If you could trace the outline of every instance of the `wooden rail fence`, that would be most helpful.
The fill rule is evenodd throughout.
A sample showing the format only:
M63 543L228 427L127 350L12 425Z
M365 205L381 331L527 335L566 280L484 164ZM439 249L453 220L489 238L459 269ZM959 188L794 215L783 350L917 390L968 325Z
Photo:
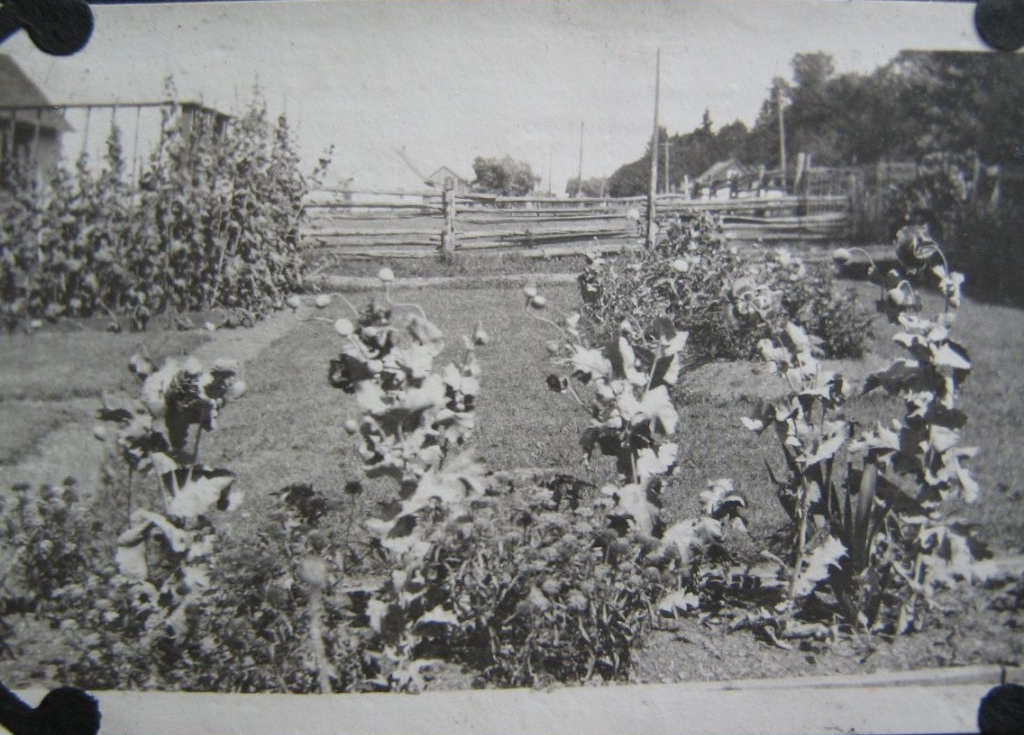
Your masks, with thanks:
M473 194L455 194L452 190L417 192L325 190L313 192L307 201L302 229L303 242L315 248L330 250L333 254L355 258L432 257L442 252L450 256L457 252L515 252L527 257L547 257L596 249L607 252L640 245L643 240L641 213L645 211L645 197L610 199L566 199L531 197L501 197ZM798 246L837 243L848 240L850 216L848 196L741 198L725 200L695 201L679 195L662 195L656 201L658 217L662 222L702 210L721 215L726 236L741 246L757 242Z

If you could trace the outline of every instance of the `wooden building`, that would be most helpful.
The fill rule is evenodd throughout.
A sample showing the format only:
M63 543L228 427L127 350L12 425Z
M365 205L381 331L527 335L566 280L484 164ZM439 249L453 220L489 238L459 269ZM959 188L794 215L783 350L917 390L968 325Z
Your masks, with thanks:
M16 161L29 166L36 173L46 172L60 161L62 136L73 129L66 121L62 112L54 107L37 85L27 76L16 62L7 55L0 54L0 162L5 164Z
M425 183L429 186L440 189L444 187L446 180L450 178L454 184L454 190L456 194L464 194L470 191L471 182L465 178L459 175L446 166L442 166L425 179Z

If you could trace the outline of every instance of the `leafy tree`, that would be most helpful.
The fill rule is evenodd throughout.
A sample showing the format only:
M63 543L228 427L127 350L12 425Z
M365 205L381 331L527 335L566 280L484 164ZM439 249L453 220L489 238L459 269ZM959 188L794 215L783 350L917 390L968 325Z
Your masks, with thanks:
M700 125L687 134L661 134L658 153L663 156L662 142L670 141L670 183L676 187L684 175L696 176L716 161L734 157L745 163L779 166L779 101L783 105L787 159L795 162L798 151L811 154L816 164L831 166L870 164L884 160L920 160L933 153L975 155L986 165L1009 164L1016 156L1024 123L1024 57L1012 54L907 51L870 74L837 74L832 57L820 52L794 55L791 80L776 77L771 83L752 129L736 121L715 132L710 111L705 111ZM620 167L609 180L609 191L616 196L642 194L647 190L650 160L649 147L642 158Z
M608 177L592 177L590 178L585 178L582 183L582 195L586 197L601 197L605 195L608 182ZM576 197L581 188L578 177L574 177L567 182L566 189L566 194L571 197Z
M540 177L534 174L528 163L516 161L508 155L502 158L487 158L479 157L475 158L473 165L475 177L473 188L480 191L506 196L522 196L532 192L540 181Z
M613 197L637 196L646 193L649 184L650 166L649 152L642 158L619 167L608 179L608 194Z
M915 153L922 154L937 151L956 153L977 153L985 163L1004 163L1014 158L1016 149L1020 144L1020 130L1024 128L1024 109L1019 102L1024 96L1024 60L1020 55L952 52L902 52L889 67L888 73L898 80L899 101L905 116L916 121L917 134L912 143Z

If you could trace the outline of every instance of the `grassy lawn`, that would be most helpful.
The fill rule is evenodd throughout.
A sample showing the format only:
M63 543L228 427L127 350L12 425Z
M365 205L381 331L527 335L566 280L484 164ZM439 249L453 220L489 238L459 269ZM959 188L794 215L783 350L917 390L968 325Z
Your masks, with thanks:
M32 335L20 333L0 335L0 352L5 356L0 365L0 411L5 402L15 400L58 401L70 398L97 397L105 390L113 390L130 386L133 378L126 368L130 357L141 350L146 351L153 359L161 361L167 356L187 354L209 339L209 334L201 331L172 331L154 330L141 333L112 333L100 331L43 331Z
M134 380L126 368L129 358L142 349L158 361L172 355L188 354L210 338L206 332L154 331L136 334L115 334L99 331L46 331L34 334L0 334L0 354L4 355L0 368L0 467L9 468L35 452L43 438L63 425L88 419L95 409L83 409L83 399L96 399L96 408L103 392L133 388Z

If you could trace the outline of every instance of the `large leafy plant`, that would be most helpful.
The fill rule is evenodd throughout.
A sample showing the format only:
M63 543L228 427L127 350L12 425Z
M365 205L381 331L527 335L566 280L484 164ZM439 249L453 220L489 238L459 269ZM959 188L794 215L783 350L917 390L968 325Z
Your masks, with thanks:
M957 391L972 369L968 351L949 336L960 301L961 275L949 270L942 252L923 227L907 227L897 235L896 254L899 267L883 273L872 263L871 272L881 291L877 308L901 328L893 338L911 354L865 380L863 392L882 389L904 401L903 417L864 431L838 411L851 391L841 377L823 370L815 354L815 339L793 324L788 326L783 340L762 342L762 352L788 382L792 392L782 401L765 405L757 417L743 422L757 432L774 427L786 462L786 474L776 480L780 499L796 526L788 595L783 608L787 615L814 602L839 614L847 623L864 629L904 632L924 625L926 612L937 605L937 590L971 576L971 561L984 550L967 526L945 515L951 501L974 502L979 490L966 465L977 450L960 446L960 434L967 418L956 404ZM942 315L927 319L910 312L920 310L923 302L908 278L922 274L933 276L944 303ZM845 262L854 256L849 250L839 250L836 258Z
M395 569L383 587L374 591L368 605L368 623L378 636L386 686L402 689L421 686L423 663L418 654L422 628L435 605L425 608L425 600L446 597L443 585L429 594L428 571L437 546L436 537L449 520L464 517L473 499L483 493L483 466L466 447L472 434L480 368L474 350L489 340L479 324L473 337L465 337L463 358L436 371L433 362L444 350L443 335L417 305L397 304L391 297L390 284L395 278L389 268L380 271L385 298L372 301L361 313L349 304L356 322L340 317L333 326L343 340L341 352L330 364L328 378L331 385L355 396L362 418L348 422L345 428L360 437L360 455L366 475L391 478L399 488L385 515L367 523L383 551L391 557ZM394 308L412 310L396 320Z
M298 224L310 178L302 175L286 117L270 122L264 103L255 95L245 113L222 126L198 113L190 120L178 106L163 109L157 145L136 178L125 159L120 129L112 125L102 163L94 167L83 153L72 166L59 168L49 182L41 183L27 171L6 163L6 177L12 193L0 206L0 311L10 328L37 319L110 315L112 328L142 329L156 314L218 310L217 325L244 325L282 305L286 295L301 286L303 266L299 251Z
M96 432L125 470L122 496L126 503L127 525L117 538L117 582L130 592L129 599L143 606L135 614L145 614L148 645L184 634L189 626L189 609L210 587L211 561L218 533L211 520L216 513L236 509L243 495L233 487L235 475L226 469L205 467L198 459L202 435L215 429L217 416L229 399L242 396L246 388L237 364L223 360L206 369L195 358L169 358L159 370L143 355L136 355L130 366L141 382L139 399L116 403L108 396L97 417L116 426L112 434L100 426ZM144 478L151 478L153 503L139 501Z
M661 517L662 493L676 465L679 446L673 439L680 418L670 390L679 379L689 333L677 331L670 319L660 318L653 325L653 345L643 346L630 322L621 323L618 335L598 347L590 347L580 330L580 313L564 314L558 322L536 314L546 308L546 300L530 285L525 290L527 311L559 331L560 337L547 343L554 362L570 375L549 374L546 382L551 390L568 395L591 414L591 422L580 439L588 462L596 455L613 458L617 478L602 487L602 513L618 546L663 572L654 602L662 613L672 615L694 609L712 597L704 582L719 573L710 562L722 551L729 524L742 525L746 501L727 478L713 481L700 493L702 515L667 525Z
M35 500L23 489L14 506L0 510L4 529L0 539L14 551L3 577L17 583L8 590L61 631L54 644L65 648L55 661L66 680L93 687L142 687L179 685L197 688L267 683L251 658L264 644L238 634L243 626L225 624L228 608L235 616L246 597L230 573L239 573L228 544L225 551L225 514L235 509L242 499L230 470L206 467L199 460L201 437L216 428L217 418L228 401L246 392L237 364L221 361L206 369L194 358L167 360L159 370L144 356L136 355L130 366L139 379L139 398L104 397L95 434L108 446L107 482L114 487L88 503L79 500L72 480L61 490L45 487Z

